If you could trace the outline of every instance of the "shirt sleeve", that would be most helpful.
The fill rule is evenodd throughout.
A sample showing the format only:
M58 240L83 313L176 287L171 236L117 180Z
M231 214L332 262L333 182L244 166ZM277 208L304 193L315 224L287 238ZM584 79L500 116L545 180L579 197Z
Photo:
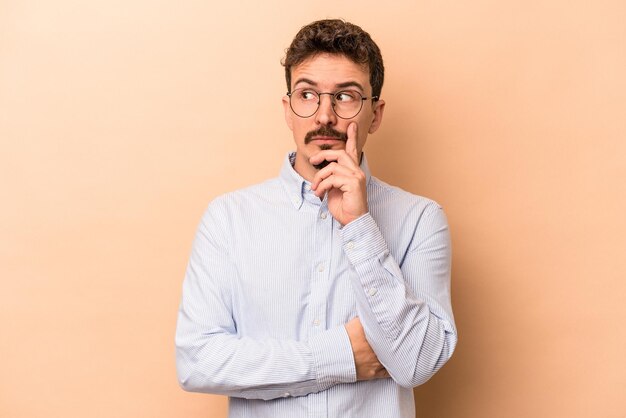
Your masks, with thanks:
M260 340L238 335L237 326L232 314L231 282L234 278L235 270L227 250L227 235L220 227L219 216L214 216L210 207L198 228L184 281L176 332L176 363L179 382L182 388L189 391L220 394L235 397L266 400L292 396L301 396L325 390L336 384L356 381L356 372L349 338L343 326L328 330L313 337L307 341L268 339Z
M355 272L351 278L357 301L357 310L368 341L382 364L396 383L406 388L414 387L425 382L437 372L451 356L457 343L457 333L454 323L450 299L450 274L451 252L449 231L445 215L440 207L433 202L425 208L418 220L408 249L398 259L402 260L401 265L391 255L384 237L375 221L369 213L344 226L341 231L344 250Z

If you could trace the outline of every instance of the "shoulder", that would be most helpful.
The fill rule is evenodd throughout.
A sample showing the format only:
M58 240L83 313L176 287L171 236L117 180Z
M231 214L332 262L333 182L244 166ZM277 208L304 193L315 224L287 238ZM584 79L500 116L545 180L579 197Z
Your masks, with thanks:
M212 216L229 217L240 212L253 211L262 206L276 204L277 200L284 199L284 189L278 178L272 178L257 184L251 185L246 187L221 194L212 199L207 206L204 216Z
M209 202L201 217L198 231L203 234L217 237L220 236L224 238L230 235L234 227L244 221L250 221L255 218L255 213L258 213L268 206L276 196L280 196L282 187L279 180L275 178L253 185L218 195Z
M372 176L368 185L368 203L372 206L388 213L393 213L397 216L412 214L421 216L422 215L443 212L442 207L435 201L429 198L411 193L399 187L391 185L373 176Z
M210 204L235 205L248 201L260 202L268 200L275 200L277 194L281 193L283 189L281 183L278 178L272 178L257 184L252 185L239 189L228 192L216 197Z

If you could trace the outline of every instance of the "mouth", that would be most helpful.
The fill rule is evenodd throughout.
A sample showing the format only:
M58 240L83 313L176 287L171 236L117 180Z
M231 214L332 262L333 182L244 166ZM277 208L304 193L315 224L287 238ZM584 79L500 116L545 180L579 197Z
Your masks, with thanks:
M311 138L310 142L314 143L318 145L328 144L329 145L333 145L337 143L341 143L346 141L345 140L341 138L335 137L322 136L319 136Z

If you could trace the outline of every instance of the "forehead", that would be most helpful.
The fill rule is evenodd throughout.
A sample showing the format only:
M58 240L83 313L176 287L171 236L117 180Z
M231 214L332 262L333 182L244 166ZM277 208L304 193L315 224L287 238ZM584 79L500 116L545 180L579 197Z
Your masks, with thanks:
M349 83L356 83L361 86L367 91L371 90L367 65L361 65L352 61L344 55L332 54L318 54L307 59L291 69L291 79L292 87L296 87L297 84L309 84L313 83L321 88L332 88Z

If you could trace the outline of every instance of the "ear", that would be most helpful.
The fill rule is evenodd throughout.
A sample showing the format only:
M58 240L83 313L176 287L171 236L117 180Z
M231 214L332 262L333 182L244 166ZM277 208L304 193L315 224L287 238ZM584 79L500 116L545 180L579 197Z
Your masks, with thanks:
M291 110L289 101L289 97L285 95L282 99L282 104L283 102L285 120L289 129L293 131L293 113Z
M385 104L384 100L379 100L374 103L373 118L368 133L372 134L377 131L381 124L383 116Z

